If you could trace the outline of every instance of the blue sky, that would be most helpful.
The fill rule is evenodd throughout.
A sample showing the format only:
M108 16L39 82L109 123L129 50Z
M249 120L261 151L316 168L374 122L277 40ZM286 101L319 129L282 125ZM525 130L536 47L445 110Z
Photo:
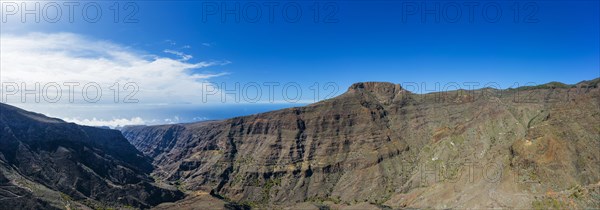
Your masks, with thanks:
M2 37L18 37L33 33L47 34L67 33L82 39L81 43L106 41L129 53L167 58L187 64L210 63L199 68L184 68L187 74L202 75L202 81L228 85L271 82L299 84L303 91L302 100L296 104L289 104L277 95L278 106L266 105L262 109L234 108L223 109L222 115L188 117L184 120L221 118L307 103L313 100L310 86L316 82L322 86L330 81L340 89L334 94L341 94L350 84L360 81L387 81L396 83L415 82L433 86L434 83L462 82L498 83L504 89L516 83L523 84L528 82L541 83L552 81L574 83L600 76L600 3L596 1L443 1L432 2L412 1L333 1L329 3L308 1L260 1L256 4L239 1L156 1L136 2L130 5L119 1L119 21L113 22L115 1L98 1L103 17L96 23L87 23L79 10L75 10L74 23L70 23L65 17L67 8L62 5L63 17L56 23L27 21L22 24L18 16L5 16L8 8L3 6ZM76 116L49 110L43 110L59 117L88 119L96 116L82 112ZM240 10L224 15L225 7L233 8L238 4ZM105 119L135 116L124 114L117 116L105 115L97 117ZM296 17L298 5L302 14L297 22L285 21ZM264 3L273 5L273 22L269 20L269 7ZM196 107L206 107L206 104L182 100ZM261 12L260 20L252 22L258 8ZM138 9L129 22L124 20L134 9ZM93 76L104 78L101 71ZM143 90L157 83L147 83ZM437 3L440 9L431 14ZM92 58L100 52L93 49ZM154 105L159 99L148 99ZM151 113L169 109L162 107ZM113 76L120 72L105 72ZM235 14L239 15L240 21L235 21ZM317 22L315 8L319 9ZM177 99L163 101L168 104ZM496 16L496 11L500 11L502 16ZM436 23L435 14L441 18ZM3 38L2 44L11 39ZM321 89L322 96L328 90ZM40 2L43 7L49 2ZM178 114L169 112L170 117Z

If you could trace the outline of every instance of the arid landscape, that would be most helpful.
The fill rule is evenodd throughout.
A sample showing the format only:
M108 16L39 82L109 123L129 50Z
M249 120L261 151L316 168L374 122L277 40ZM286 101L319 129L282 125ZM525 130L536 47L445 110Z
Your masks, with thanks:
M499 90L491 88L415 94L396 84L381 82L357 82L339 96L302 107L291 108L222 120L150 126L128 126L119 130L82 126L1 104L0 122L2 127L0 148L0 209L106 209L110 208L207 209L361 209L449 208L590 209L600 208L600 78L569 85L555 82L542 85Z
M443 0L341 0L276 0L254 1L224 0L88 0L82 1L0 0L0 210L268 210L537 209L600 210L600 0Z

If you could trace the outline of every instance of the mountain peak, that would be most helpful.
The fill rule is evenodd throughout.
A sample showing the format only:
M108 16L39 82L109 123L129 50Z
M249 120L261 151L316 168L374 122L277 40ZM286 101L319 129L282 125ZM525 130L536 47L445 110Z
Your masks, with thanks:
M387 82L360 82L352 85L348 89L347 93L367 93L370 95L374 96L377 101L384 103L389 103L400 97L397 96L409 92L402 88L399 84L395 84Z
M387 82L357 82L359 83L355 83L349 87L348 91L366 91L376 93L389 93L393 94L403 90L401 86L399 84L395 84Z

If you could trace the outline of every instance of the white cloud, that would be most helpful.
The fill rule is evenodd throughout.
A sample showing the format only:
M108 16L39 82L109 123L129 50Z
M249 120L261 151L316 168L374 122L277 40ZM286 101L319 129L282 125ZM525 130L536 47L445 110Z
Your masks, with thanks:
M169 49L163 51L166 53L167 53L179 56L180 57L181 57L180 61L187 61L194 57L191 55L185 54L185 53L173 50L167 50Z
M81 125L94 126L107 126L111 128L121 127L129 125L148 125L171 124L176 124L182 122L179 116L173 116L173 117L161 119L154 119L148 120L141 117L121 118L113 118L109 120L94 117L90 118L83 118L79 117L71 118L67 117L63 119L63 120ZM207 120L210 118L202 117L194 117L191 121L202 121Z
M93 82L99 84L102 88L102 96L100 102L113 103L114 95L114 84L118 82L120 87L119 100L134 92L134 88L124 89L126 83L136 84L139 89L133 98L138 99L140 103L164 103L168 104L216 102L220 101L220 94L209 95L204 101L202 97L202 90L207 87L208 79L224 75L226 73L196 73L203 68L219 65L226 65L228 61L220 62L216 61L188 62L192 56L175 51L168 52L179 56L183 59L174 59L150 54L122 45L107 41L93 39L76 34L68 33L34 33L23 35L5 34L1 36L1 79L3 83L7 82L26 83L28 88L33 88L34 83L40 83L42 87L46 84L55 82L61 85L65 82L78 82L82 85L75 88L75 100L80 102L83 85ZM68 87L62 85L62 95L60 102L68 102ZM17 95L13 102L21 99Z
M80 125L95 126L107 126L113 128L118 127L122 127L128 125L144 125L148 123L140 117L133 117L135 118L126 119L126 118L107 120L103 120L94 118L90 119L76 119L78 118L71 119L69 118L63 119L68 122L72 122Z
M163 42L165 42L170 45L177 45L177 43L175 41L168 39Z
M193 120L192 121L198 122L199 121L205 121L210 119L206 117L195 117L191 119Z

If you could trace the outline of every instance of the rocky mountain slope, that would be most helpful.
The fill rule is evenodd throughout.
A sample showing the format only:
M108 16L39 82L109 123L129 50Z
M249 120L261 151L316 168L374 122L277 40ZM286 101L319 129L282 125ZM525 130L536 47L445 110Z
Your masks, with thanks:
M157 168L154 173L158 179L175 184L189 193L185 202L170 204L174 208L188 207L207 202L206 193L227 202L249 207L290 207L311 208L355 206L362 208L401 208L405 207L426 208L549 208L554 207L565 208L600 207L600 93L597 79L573 85L551 83L540 86L505 90L485 89L470 91L463 90L425 94L412 94L396 84L374 82L358 83L351 86L347 92L335 98L303 107L293 108L218 121L171 125L126 127L122 133L139 150L153 159Z
M126 207L148 208L163 202L179 200L183 194L175 189L165 189L157 186L149 175L153 168L148 158L134 148L118 131L77 125L23 110L4 104L0 104L0 167L0 209L56 209Z

